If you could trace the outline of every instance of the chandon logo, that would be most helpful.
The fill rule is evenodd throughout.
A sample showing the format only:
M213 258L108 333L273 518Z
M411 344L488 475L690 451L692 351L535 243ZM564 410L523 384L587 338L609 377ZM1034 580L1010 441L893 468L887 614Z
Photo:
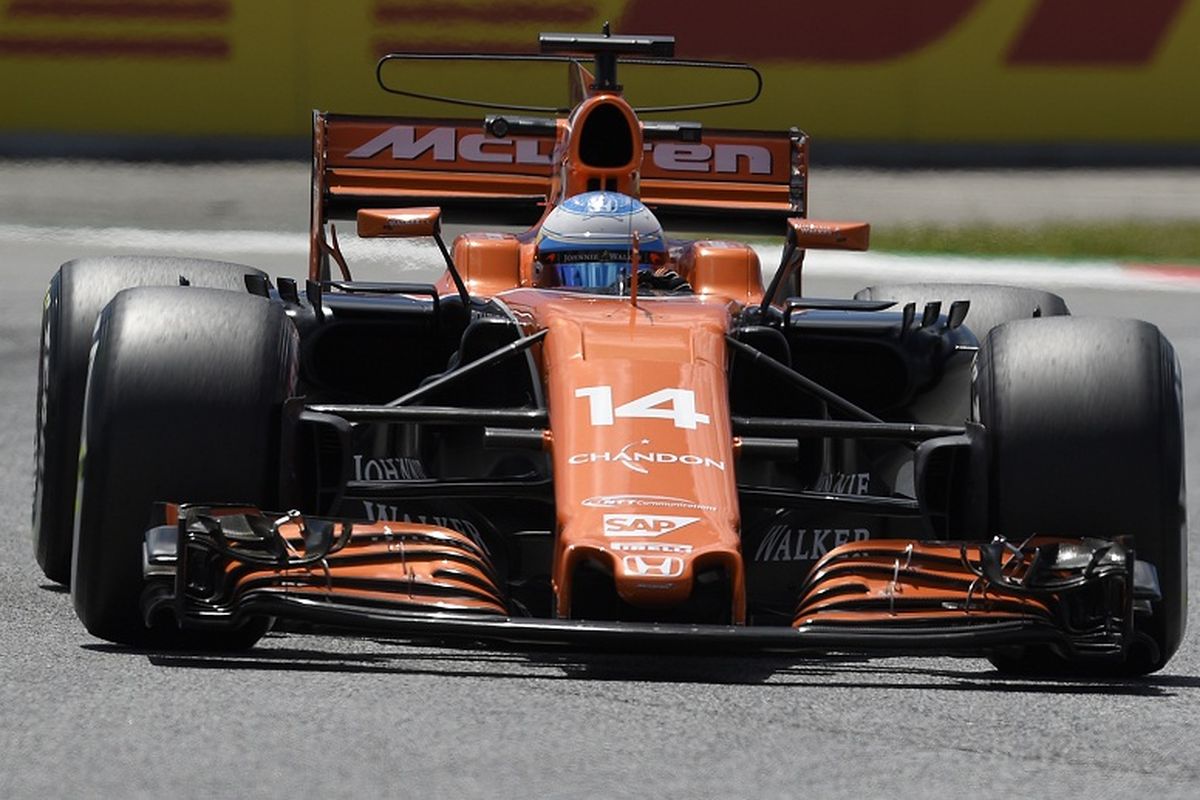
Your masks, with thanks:
M643 474L649 474L648 464L681 464L715 469L725 472L725 461L689 453L684 454L659 452L649 449L639 449L651 444L649 439L643 439L638 442L630 442L617 451L594 452L573 454L568 459L569 464L576 465L601 462L618 463L629 470Z

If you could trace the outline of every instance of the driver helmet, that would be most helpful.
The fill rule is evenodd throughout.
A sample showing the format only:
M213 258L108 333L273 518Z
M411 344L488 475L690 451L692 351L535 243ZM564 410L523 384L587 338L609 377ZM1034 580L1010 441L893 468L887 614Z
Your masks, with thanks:
M639 264L652 268L665 264L667 257L667 248L662 229L656 218L638 199L617 192L593 191L570 196L548 214L542 225L537 239L536 258L539 264L554 271L558 285L565 287L597 289L613 286L622 274L628 275L631 262L633 236L637 235Z

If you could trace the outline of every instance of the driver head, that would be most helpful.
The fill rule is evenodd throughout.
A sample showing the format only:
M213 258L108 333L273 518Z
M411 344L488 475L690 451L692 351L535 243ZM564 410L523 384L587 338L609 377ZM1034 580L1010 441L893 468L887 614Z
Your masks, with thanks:
M622 275L629 276L635 233L640 263L652 268L665 263L667 250L662 229L654 215L637 199L620 193L599 191L579 194L566 199L545 218L538 235L536 257L539 267L551 272L546 284L572 288L603 289L614 286Z

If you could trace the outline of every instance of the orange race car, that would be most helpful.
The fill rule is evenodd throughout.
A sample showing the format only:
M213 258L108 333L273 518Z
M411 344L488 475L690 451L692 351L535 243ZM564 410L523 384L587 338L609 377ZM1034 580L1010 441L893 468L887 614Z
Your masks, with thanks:
M851 300L805 297L800 278L807 248L866 249L868 225L807 219L808 139L801 131L708 130L695 123L647 121L641 115L721 105L636 108L617 83L618 62L749 76L755 98L762 81L747 64L672 61L673 38L544 33L538 56L391 55L379 62L380 86L397 94L549 116L489 116L485 121L314 115L310 276L304 284L228 263L162 258L81 259L62 266L46 295L39 387L34 546L47 576L70 584L76 611L90 633L121 644L249 646L276 620L423 640L715 651L984 654L1003 669L1143 673L1161 668L1180 645L1187 610L1180 376L1172 345L1144 321L1072 318L1060 297L1032 289L955 284L869 286ZM570 75L568 108L506 108L397 88L384 75L399 66L458 59L499 64L562 62ZM433 240L447 268L436 284L355 281L332 220L356 217L358 236ZM764 230L787 236L780 263L766 286L755 249L723 238L677 238L660 223L719 231ZM464 233L447 249L439 231L443 208L451 219L533 222L525 233Z

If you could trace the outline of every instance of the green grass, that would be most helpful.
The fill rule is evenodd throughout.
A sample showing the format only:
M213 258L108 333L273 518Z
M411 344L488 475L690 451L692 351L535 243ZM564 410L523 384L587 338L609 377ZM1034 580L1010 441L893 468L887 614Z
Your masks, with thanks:
M1200 221L1154 222L1131 222L1108 223L1056 223L1037 226L988 225L982 224L950 227L877 225L872 228L871 247L874 251L1086 259L1106 259L1155 263L1200 265Z

